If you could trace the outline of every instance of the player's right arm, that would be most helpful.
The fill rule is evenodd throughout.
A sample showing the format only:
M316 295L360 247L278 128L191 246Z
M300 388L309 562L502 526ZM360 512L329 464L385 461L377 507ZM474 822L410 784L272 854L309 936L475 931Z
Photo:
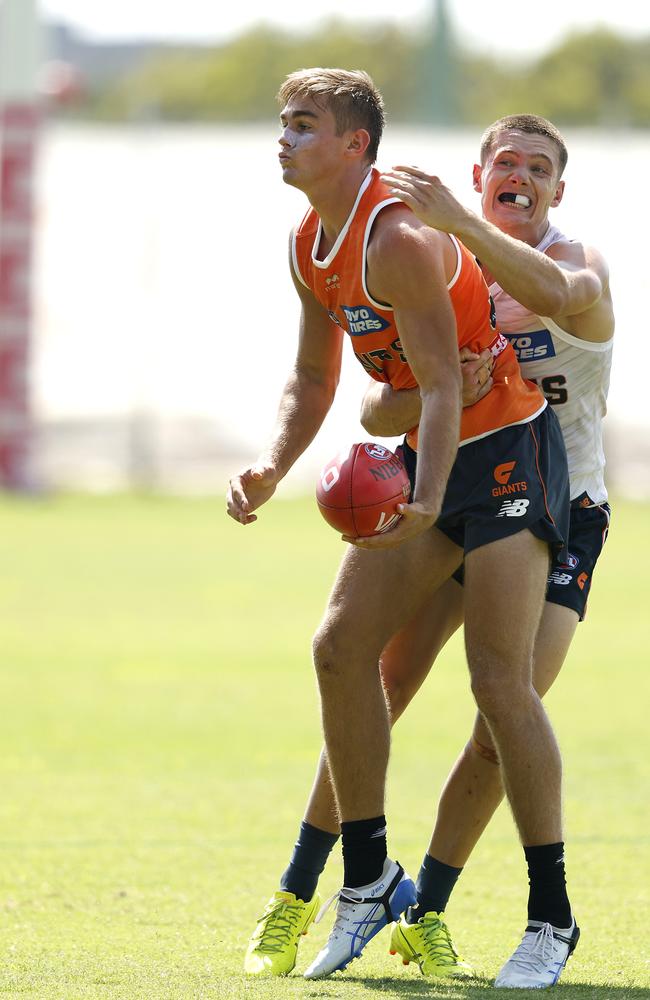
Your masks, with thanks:
M290 259L292 277L301 302L299 337L296 359L282 393L275 425L270 441L255 463L231 479L227 497L227 512L233 519L247 525L257 519L254 512L273 495L278 484L314 438L332 404L340 375L343 333L308 289L296 279Z
M445 257L449 241L419 223L399 206L392 206L385 212L380 213L368 248L367 265L367 285L374 299L391 305L404 353L421 393L422 407L418 443L418 461L413 503L397 506L403 518L390 532L366 538L348 539L359 547L370 549L396 546L431 527L439 515L449 474L458 449L461 402L461 381L455 316L448 290Z

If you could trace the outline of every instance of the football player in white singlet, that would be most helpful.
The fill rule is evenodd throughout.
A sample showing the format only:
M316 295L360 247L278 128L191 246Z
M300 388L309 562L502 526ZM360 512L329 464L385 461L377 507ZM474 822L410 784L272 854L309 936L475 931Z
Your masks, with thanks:
M474 166L474 187L481 195L482 219L461 205L439 179L415 168L398 167L383 177L389 185L429 226L456 234L480 260L494 301L499 327L512 342L525 376L538 382L558 416L566 444L570 476L571 520L568 564L551 566L545 607L536 644L534 685L543 696L559 673L579 620L583 619L593 570L609 526L602 430L611 365L614 322L607 267L600 252L567 238L549 221L548 212L563 200L566 148L556 128L541 118L524 115L499 120L484 133L481 148L481 163ZM454 883L501 796L496 756L487 726L478 715L471 740L461 754L443 790L432 840L418 880L420 909L440 915ZM541 924L533 918L537 901L530 899L528 925L522 943L497 977L496 986L532 988L554 984L575 944L575 920L567 927ZM462 616L458 585L451 580L444 595L439 594L429 633L429 652L435 654L445 640L445 626L451 629L453 604ZM399 406L409 410L409 400L388 397L382 387L365 402L366 429L375 434L382 433L382 412L394 428ZM426 934L418 938L405 919L394 930L393 945L407 960L419 952L422 971L427 959ZM384 671L389 691L392 677L399 677L395 688L404 687L404 650L385 658ZM507 492L516 482L516 469L495 469L495 488ZM529 868L554 862L525 847ZM419 618L420 638L410 637L418 651L427 632L426 615ZM410 674L413 683L427 672L421 659L422 675ZM414 416L412 411L400 414L408 423ZM406 699L414 693L407 681ZM480 392L490 390L488 378Z

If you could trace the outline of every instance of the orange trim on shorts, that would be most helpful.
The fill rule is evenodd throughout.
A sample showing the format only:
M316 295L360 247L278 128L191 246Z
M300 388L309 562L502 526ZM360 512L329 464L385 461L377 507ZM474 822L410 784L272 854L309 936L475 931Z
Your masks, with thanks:
M539 478L542 488L545 508L548 516L550 519L552 524L556 527L554 519L549 509L547 501L547 494L545 484L539 464L539 444L534 431L529 422L528 427L534 442L535 448L535 462Z
M597 508L605 515L607 523L605 527L602 532L602 544L601 548L604 547L606 540L607 540L610 523L610 513L604 505L600 504Z

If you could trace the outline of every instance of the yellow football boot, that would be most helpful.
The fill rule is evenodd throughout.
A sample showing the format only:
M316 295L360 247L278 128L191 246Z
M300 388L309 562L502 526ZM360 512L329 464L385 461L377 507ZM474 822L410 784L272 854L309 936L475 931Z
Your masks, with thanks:
M306 934L318 911L320 904L320 897L316 893L311 901L307 903L299 899L292 893L277 890L268 902L251 938L244 961L244 971L250 975L284 976L291 972L295 965L300 936Z
M400 954L406 966L413 960L417 963L423 975L431 977L451 977L471 976L473 972L470 966L460 958L453 945L449 930L444 920L444 914L430 911L413 924L407 923L404 916L393 926L390 943L390 954Z

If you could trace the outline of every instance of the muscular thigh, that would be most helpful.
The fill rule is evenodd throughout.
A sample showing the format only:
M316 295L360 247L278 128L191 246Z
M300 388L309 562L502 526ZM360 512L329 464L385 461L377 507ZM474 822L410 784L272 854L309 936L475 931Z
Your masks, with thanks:
M475 549L465 556L465 626L467 650L471 669L476 664L495 661L503 665L503 669L525 669L529 674L533 646L542 611L549 561L549 547L527 529Z
M388 641L450 575L462 561L462 550L435 527L393 549L369 551L350 546L343 559L327 606L324 625L354 634L355 641L363 643L379 655Z

